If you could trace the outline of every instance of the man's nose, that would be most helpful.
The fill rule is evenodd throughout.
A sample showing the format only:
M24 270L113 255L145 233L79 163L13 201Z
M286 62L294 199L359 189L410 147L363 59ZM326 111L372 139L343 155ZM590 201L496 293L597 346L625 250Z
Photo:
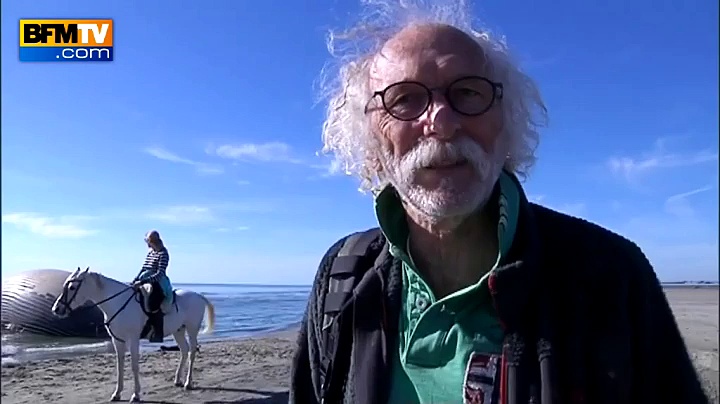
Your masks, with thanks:
M425 134L431 136L435 136L442 139L449 139L456 135L460 128L460 118L456 112L452 109L444 97L436 97L428 107L427 118L427 123L424 130Z

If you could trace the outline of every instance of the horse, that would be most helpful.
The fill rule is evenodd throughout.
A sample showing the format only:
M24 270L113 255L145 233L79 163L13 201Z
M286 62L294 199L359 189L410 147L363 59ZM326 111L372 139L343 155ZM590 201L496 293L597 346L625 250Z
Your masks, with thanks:
M78 267L64 282L62 291L51 308L53 315L62 318L67 317L72 311L87 307L97 306L104 314L105 324L115 349L116 357L117 385L109 401L119 401L123 390L124 374L124 359L127 346L129 347L134 383L134 391L129 402L140 402L139 359L139 341L148 318L141 298L142 292L130 285L91 271L87 268L83 271ZM215 309L211 302L201 294L187 290L175 290L174 302L171 309L164 316L164 337L172 333L181 353L181 359L175 374L174 385L188 390L192 389L192 374L198 343L197 339L206 308L208 321L203 334L213 331L215 319ZM181 384L181 374L186 360L188 360L188 369L185 382ZM88 301L93 303L89 306L82 305ZM189 346L185 336L185 332L189 337Z

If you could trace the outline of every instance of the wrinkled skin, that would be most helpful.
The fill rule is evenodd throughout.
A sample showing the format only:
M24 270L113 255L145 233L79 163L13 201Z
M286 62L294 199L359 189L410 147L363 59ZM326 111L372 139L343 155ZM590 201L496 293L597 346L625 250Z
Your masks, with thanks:
M400 121L389 115L381 106L379 99L373 100L371 118L374 133L381 147L377 157L385 176L396 189L408 207L426 220L437 222L455 217L456 224L486 203L499 176L508 151L503 141L503 114L498 100L486 114L478 116L464 116L453 110L442 95L445 87L455 79L470 75L478 75L491 78L482 49L474 40L455 28L439 25L409 26L387 42L375 59L371 71L370 87L374 91L381 90L394 83L406 80L418 81L430 88L440 90L433 93L433 102L420 117L412 121Z

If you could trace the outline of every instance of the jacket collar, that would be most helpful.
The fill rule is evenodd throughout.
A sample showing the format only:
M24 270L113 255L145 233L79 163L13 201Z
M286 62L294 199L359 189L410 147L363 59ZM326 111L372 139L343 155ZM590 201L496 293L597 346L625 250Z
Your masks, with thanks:
M518 220L515 239L506 257L491 278L491 290L497 311L508 331L527 331L535 326L532 321L533 303L538 297L540 278L541 240L539 236L533 205L529 202L516 176L512 175L512 179L517 185L519 199Z
M398 335L398 321L400 312L402 292L402 270L401 259L390 253L390 245L387 241L386 236L381 234L382 248L371 272L378 271L380 275L367 291L367 295L363 297L366 303L381 302L379 307L373 307L372 313L382 312L384 318L374 323L380 326L373 327L363 326L355 328L354 340L366 347L375 346L371 351L362 351L363 359L356 358L355 381L353 388L357 402L385 402L387 398L393 351L396 346ZM532 206L528 201L519 181L515 175L507 174L517 186L518 215L514 239L506 257L491 279L495 284L492 290L498 313L509 331L515 330L521 331L529 325L527 320L532 318L529 314L537 285L540 244ZM367 272L365 276L377 276ZM365 363L358 366L358 362Z

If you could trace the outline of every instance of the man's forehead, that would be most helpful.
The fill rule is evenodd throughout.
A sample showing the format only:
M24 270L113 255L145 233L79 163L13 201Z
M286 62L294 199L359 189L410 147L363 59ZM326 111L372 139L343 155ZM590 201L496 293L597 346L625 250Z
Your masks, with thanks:
M431 48L458 51L475 52L482 51L476 41L463 31L453 26L442 24L414 24L406 27L401 30L391 38L384 44L383 49L408 50Z
M476 74L484 68L486 60L483 50L475 40L463 32L453 27L445 25L423 25L421 26L409 26L401 31L385 43L381 50L374 58L370 73L371 85L388 84L403 80L413 79L423 81L443 81L453 79L441 76Z

